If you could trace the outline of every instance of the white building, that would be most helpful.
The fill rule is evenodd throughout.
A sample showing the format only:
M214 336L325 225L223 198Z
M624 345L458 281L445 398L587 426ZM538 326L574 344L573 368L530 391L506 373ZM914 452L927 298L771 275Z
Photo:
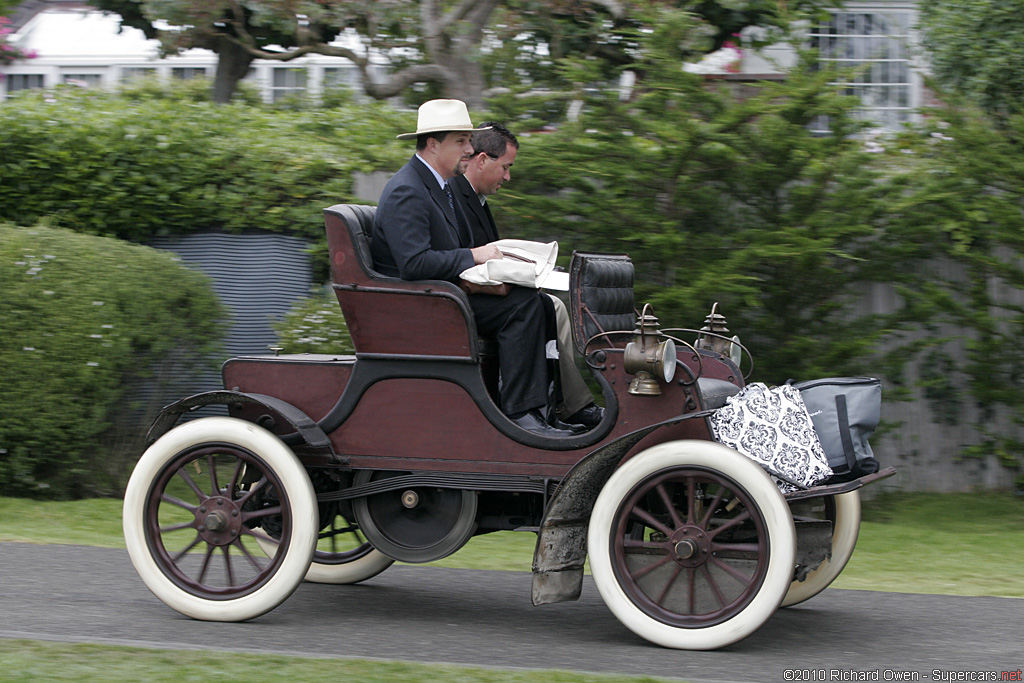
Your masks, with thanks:
M34 51L38 57L0 66L0 102L13 92L28 88L44 88L66 83L89 87L115 88L120 84L141 76L154 75L164 79L214 78L217 55L210 50L190 49L179 55L160 58L158 41L147 39L141 30L128 27L119 28L119 16L101 12L82 4L62 3L45 7L23 22L9 38L26 52ZM289 95L308 93L316 96L330 86L346 86L358 93L362 88L357 69L349 60L338 57L311 55L288 62L255 60L245 81L257 86L268 103ZM358 45L357 37L342 35L341 39L346 46Z

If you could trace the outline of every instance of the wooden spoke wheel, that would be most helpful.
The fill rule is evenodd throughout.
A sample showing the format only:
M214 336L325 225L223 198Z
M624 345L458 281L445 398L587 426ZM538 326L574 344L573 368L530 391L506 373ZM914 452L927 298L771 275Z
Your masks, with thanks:
M631 458L614 473L598 496L591 519L588 538L591 569L602 598L621 622L643 638L667 647L686 649L715 649L737 641L758 629L777 609L794 574L795 532L789 509L774 483L757 464L724 445L702 441L679 441L660 444Z
M827 519L833 523L831 557L814 569L810 570L802 581L793 580L781 606L786 607L798 604L815 596L829 586L842 572L852 555L858 538L861 518L861 504L858 490L847 493L795 503L790 507L794 517L806 517L812 519Z
M125 495L123 524L127 548L133 564L147 587L168 606L192 618L217 621L239 621L254 618L276 607L296 589L309 567L316 542L317 510L313 489L306 471L289 448L269 432L247 421L224 417L210 417L186 423L161 436L142 456L131 477ZM263 525L273 525L280 540L277 551L269 555L261 550L253 535Z
M354 521L354 515L346 515L332 505L328 515L330 522L320 530L318 545L304 580L315 583L336 584L353 584L372 578L392 565L394 560L375 549L365 538ZM261 533L255 536L259 544L268 555L275 555L278 541L268 535Z

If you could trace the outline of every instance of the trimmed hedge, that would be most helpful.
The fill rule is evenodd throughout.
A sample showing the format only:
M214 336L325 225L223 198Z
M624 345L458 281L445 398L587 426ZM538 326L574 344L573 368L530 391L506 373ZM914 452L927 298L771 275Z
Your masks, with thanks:
M142 89L124 97L109 93L62 87L45 93L27 93L0 104L0 219L27 226L42 220L80 232L144 242L155 235L182 234L209 227L233 232L257 228L323 238L322 209L335 203L352 201L353 173L358 170L395 169L412 153L407 145L395 144L394 133L409 127L414 114L395 111L386 105L360 105L329 110L277 111L242 104L216 105L207 102L150 96Z
M116 240L44 227L20 228L0 224L0 357L4 358L0 398L0 495L58 498L64 499L118 492L140 451L139 434L120 434L119 424L144 409L132 388L143 385L159 394L160 384L181 376L215 349L212 341L219 338L223 311L205 276L181 266L170 254Z

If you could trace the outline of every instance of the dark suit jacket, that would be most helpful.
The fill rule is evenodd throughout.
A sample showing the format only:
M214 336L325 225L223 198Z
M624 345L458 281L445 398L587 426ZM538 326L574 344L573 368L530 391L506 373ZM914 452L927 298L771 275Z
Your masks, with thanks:
M457 282L460 273L474 265L470 250L472 240L465 217L457 201L453 212L444 192L426 164L415 156L393 176L384 189L375 214L371 245L371 252L376 269L382 274L409 280L439 279Z
M452 180L456 198L460 201L469 225L473 240L473 246L480 246L499 240L499 236L493 216L487 203L481 204L477 194L469 180L464 176L458 176Z

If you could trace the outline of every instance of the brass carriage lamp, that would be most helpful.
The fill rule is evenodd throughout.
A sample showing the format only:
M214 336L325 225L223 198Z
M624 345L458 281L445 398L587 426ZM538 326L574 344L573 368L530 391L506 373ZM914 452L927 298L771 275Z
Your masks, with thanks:
M635 375L628 389L628 394L642 396L657 396L661 394L658 378L662 379L667 383L673 379L676 367L676 351L674 342L670 339L659 342L654 341L658 333L658 319L647 311L649 305L646 305L638 321L638 326L634 333L634 340L627 344L624 353L623 367L627 373Z
M728 338L729 330L726 326L725 316L717 312L718 302L714 302L710 314L704 319L704 326L700 329L696 344L697 349L709 350L724 356L729 357L732 353L734 346L733 342L738 341L738 337Z

